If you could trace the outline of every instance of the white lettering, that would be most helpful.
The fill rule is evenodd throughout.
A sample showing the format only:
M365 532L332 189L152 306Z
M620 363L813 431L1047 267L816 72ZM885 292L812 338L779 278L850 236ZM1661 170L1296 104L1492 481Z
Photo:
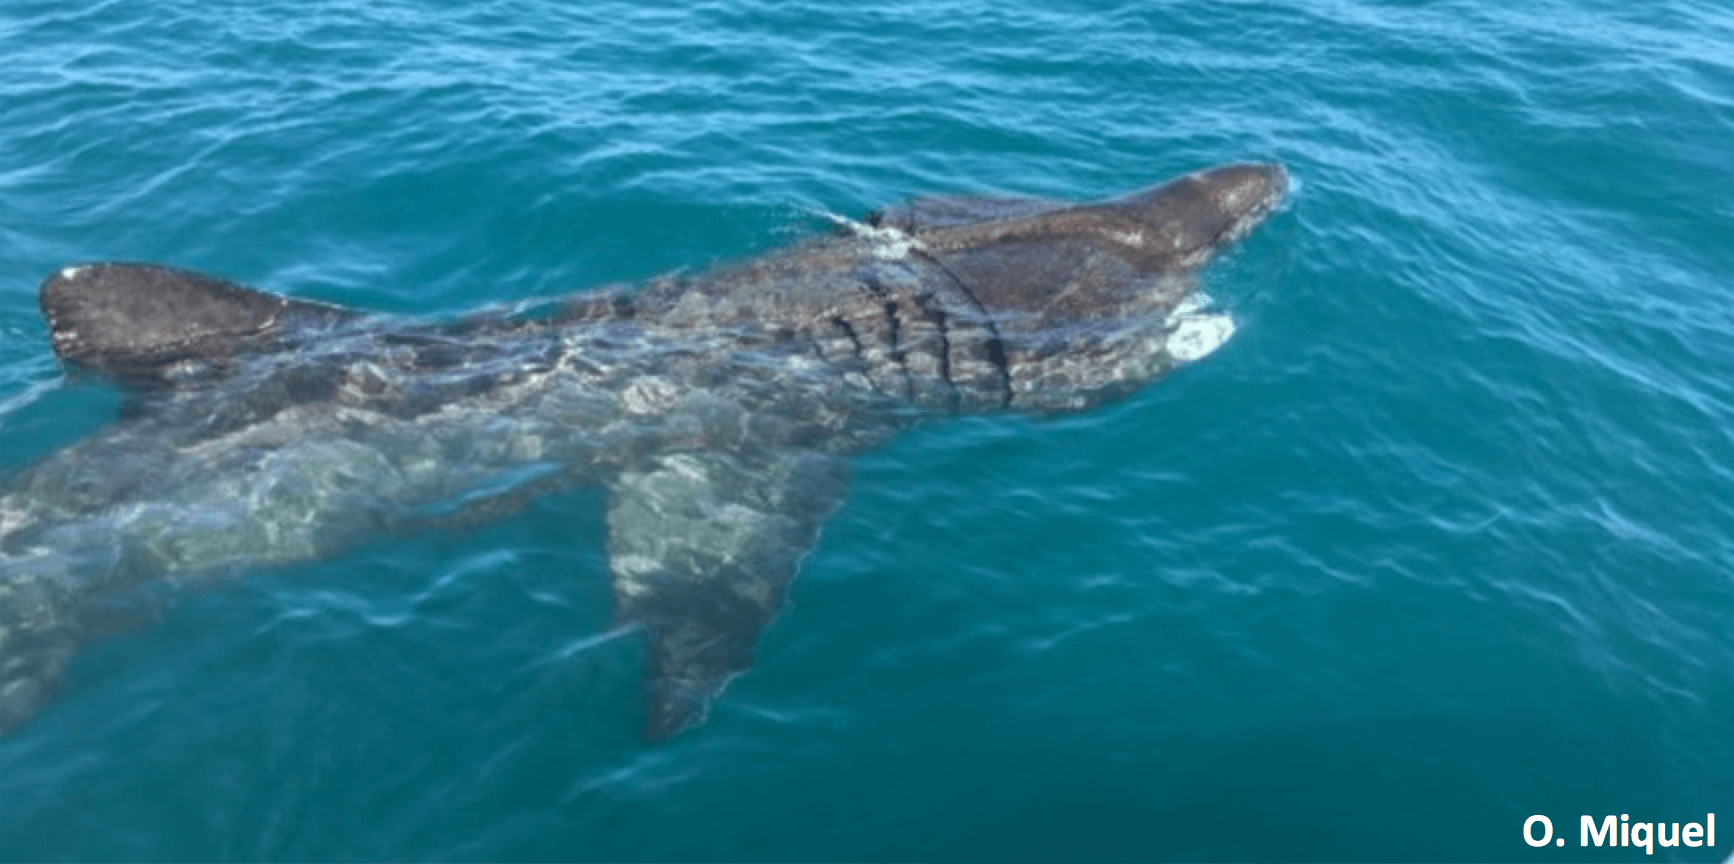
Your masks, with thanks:
M1598 824L1593 816L1586 815L1580 816L1580 846L1642 847L1647 855L1653 855L1656 846L1672 848L1681 846L1694 847L1710 847L1715 845L1715 813L1707 813L1704 823L1690 823L1630 822L1630 814L1619 814L1616 832L1616 816L1608 815ZM1533 848L1546 845L1546 839L1536 842L1533 826L1538 821L1542 822L1548 835L1552 835L1552 823L1545 816L1535 815L1524 824L1525 839ZM1729 858L1727 864L1734 864L1734 858ZM1559 845L1564 845L1565 839L1559 839Z
M1580 823L1581 833L1580 846L1589 846L1593 837L1594 845L1598 847L1603 845L1604 840L1609 841L1610 846L1615 838L1615 823L1616 817L1612 815L1607 816L1599 831L1595 830L1595 823L1589 815L1583 815Z
M1651 823L1632 823L1631 828L1631 845L1644 847L1647 855L1652 855L1654 850L1652 834L1654 829Z
M1662 830L1667 827L1665 823L1658 823L1657 834L1657 841L1659 845L1666 847L1677 847L1679 843L1680 823L1672 823L1672 839Z
M1539 847L1547 845L1552 838L1553 826L1549 817L1542 815L1531 815L1524 824L1524 836L1527 843L1533 847ZM1538 840L1533 837L1532 827L1537 822L1541 823L1544 829L1543 836Z

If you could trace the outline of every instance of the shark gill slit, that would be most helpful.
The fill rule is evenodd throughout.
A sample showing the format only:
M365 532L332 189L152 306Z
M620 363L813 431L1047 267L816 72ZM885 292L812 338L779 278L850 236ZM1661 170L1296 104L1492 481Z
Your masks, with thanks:
M815 357L822 362L829 362L819 341L816 336L809 334L805 337Z
M900 320L897 313L899 306L895 300L887 300L883 306L888 325L888 338L890 355L901 371L905 384L905 397L914 400L914 388L913 377L907 363L907 356L900 343Z
M883 393L884 392L873 379L872 374L865 374L870 368L869 362L865 356L863 344L851 324L840 315L834 315L831 320L832 324L843 332L849 340L857 357L861 361L864 372L864 376L873 390Z
M862 277L862 284L877 298L881 300L888 327L888 353L899 369L905 382L905 397L913 400L914 388L912 376L907 366L905 354L900 345L900 321L896 314L898 306L890 293L876 275L868 274Z
M951 374L951 347L948 328L948 320L942 308L932 305L933 297L931 293L919 293L914 296L913 301L935 326L940 342L940 348L938 359L940 376L947 386L949 392L948 407L954 414L961 410L961 394Z
M1001 408L1010 408L1014 395L1007 354L996 322L970 286L936 256L924 250L917 248L911 251L932 263L954 283L981 315L983 321L991 334L986 344L989 359L999 372L1002 386L1002 397Z

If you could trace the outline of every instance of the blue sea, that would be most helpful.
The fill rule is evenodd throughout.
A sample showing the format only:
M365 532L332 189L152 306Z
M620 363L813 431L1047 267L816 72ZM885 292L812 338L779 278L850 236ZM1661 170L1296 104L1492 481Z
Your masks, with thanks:
M855 461L852 493L809 556L751 671L730 684L705 725L661 745L644 742L642 640L612 628L603 491L578 487L470 531L384 536L340 556L169 591L153 622L117 627L79 652L50 708L0 743L0 859L7 861L1425 861L1726 860L1734 841L1734 10L1714 0L1358 0L830 3L717 0L667 7L610 0L5 1L0 23L0 476L111 423L123 396L100 381L64 377L37 309L37 285L63 264L102 259L168 262L300 297L434 319L740 260L823 232L826 220L937 192L1100 199L1225 161L1279 160L1298 181L1291 204L1205 277L1241 330L1220 352L1107 409L1058 418L992 416L929 422ZM1715 847L1580 847L1580 818L1701 824L1720 816ZM1524 840L1536 814L1565 845Z

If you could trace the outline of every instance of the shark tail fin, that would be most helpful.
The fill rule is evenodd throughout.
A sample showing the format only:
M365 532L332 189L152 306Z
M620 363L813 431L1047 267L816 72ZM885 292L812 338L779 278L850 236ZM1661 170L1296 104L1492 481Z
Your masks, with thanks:
M183 360L222 358L247 348L263 345L292 328L314 324L337 324L357 314L335 306L287 298L193 272L151 264L95 263L62 268L41 285L40 305L51 331L55 352L66 362L102 373L127 383L164 383L170 366Z

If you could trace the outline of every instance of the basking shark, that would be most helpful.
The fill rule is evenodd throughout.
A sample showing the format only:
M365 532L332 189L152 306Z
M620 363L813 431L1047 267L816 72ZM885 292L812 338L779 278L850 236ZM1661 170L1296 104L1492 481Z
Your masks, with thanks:
M1207 262L1266 218L1287 194L1289 177L1281 165L1245 164L1205 170L1129 196L1083 204L1023 198L916 198L788 250L703 273L587 292L535 308L485 312L456 322L428 323L291 299L176 268L99 262L60 269L40 288L55 352L70 366L108 377L129 393L118 421L0 483L0 733L32 719L49 699L97 614L167 581L184 583L336 553L381 532L464 524L510 512L538 493L580 482L605 486L610 564L617 619L649 639L645 734L660 740L698 723L729 678L746 671L804 556L847 491L847 459L928 416L1007 411L1072 412L1103 404L1212 351L1231 335L1234 323L1201 298L1196 277Z

